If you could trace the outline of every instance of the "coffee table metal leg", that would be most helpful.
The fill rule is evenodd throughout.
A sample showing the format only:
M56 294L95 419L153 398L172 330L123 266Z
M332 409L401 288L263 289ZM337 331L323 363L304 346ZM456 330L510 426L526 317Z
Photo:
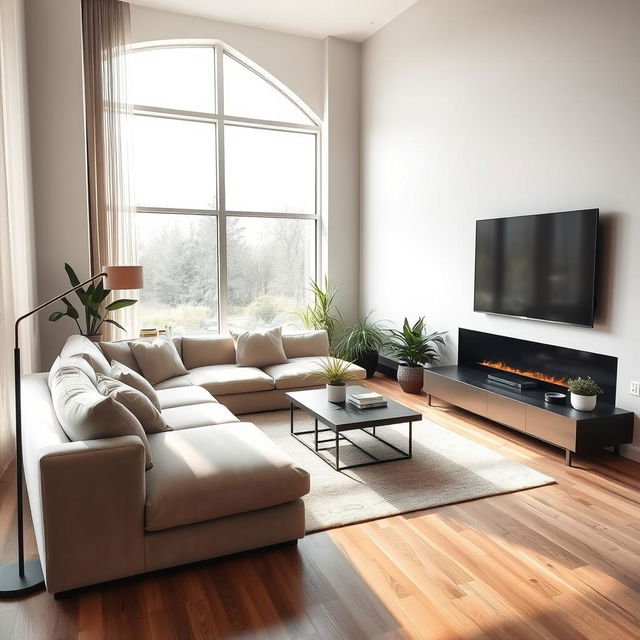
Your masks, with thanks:
M294 407L293 403L290 403L290 428L292 435L294 431L294 422L293 417Z
M337 471L340 471L339 452L339 446L340 436L338 431L336 428L335 437L335 441L336 453L335 458L336 462L335 467Z
M314 438L315 451L317 452L318 450L318 421L319 420L315 419Z
M412 456L412 423L410 420L409 425L409 440L408 453L408 457L411 458Z

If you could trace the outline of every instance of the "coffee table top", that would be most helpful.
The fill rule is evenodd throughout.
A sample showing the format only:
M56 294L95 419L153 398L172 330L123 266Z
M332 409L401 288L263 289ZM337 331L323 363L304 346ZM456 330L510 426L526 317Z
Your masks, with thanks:
M326 388L319 389L287 392L285 396L296 406L305 410L326 425L337 431L394 424L405 422L414 422L422 420L422 414L391 400L387 398L387 407L360 409L349 403L332 403L327 400L327 393ZM359 393L370 392L371 390L359 385L349 385L347 389L347 396Z

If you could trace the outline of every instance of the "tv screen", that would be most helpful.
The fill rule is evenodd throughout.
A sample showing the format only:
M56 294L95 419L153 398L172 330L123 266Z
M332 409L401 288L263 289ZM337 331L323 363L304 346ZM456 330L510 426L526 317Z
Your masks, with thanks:
M478 220L476 224L476 245L474 307L475 311L579 325L593 326L597 236L599 209Z

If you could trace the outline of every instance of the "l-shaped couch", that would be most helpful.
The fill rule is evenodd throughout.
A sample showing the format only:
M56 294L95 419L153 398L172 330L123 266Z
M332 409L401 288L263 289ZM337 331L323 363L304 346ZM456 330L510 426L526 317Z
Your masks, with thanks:
M57 417L46 373L30 374L23 379L23 431L25 474L36 539L48 591L54 594L110 580L303 538L305 529L303 496L310 490L309 474L296 464L253 424L234 415L288 407L284 394L291 389L318 388L319 380L314 378L319 360L329 352L326 332L316 331L281 336L288 362L259 368L236 366L234 342L231 335L173 340L187 373L154 384L162 415L171 430L147 434L148 446L136 435L72 441ZM127 341L96 344L81 336L70 336L60 354L66 367L76 367L95 384L97 375L109 372L114 360L139 373L140 369ZM351 364L355 377L365 378L365 370ZM151 454L153 466L145 470L145 458Z

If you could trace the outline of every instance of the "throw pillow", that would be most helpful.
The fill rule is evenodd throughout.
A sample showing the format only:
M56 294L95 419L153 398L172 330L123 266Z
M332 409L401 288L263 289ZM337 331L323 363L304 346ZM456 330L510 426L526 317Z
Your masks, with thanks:
M151 402L148 397L138 390L108 376L97 374L97 387L99 392L104 395L111 397L120 403L126 408L135 416L142 426L147 434L155 433L172 430L167 424L156 407Z
M137 435L141 440L145 449L146 469L152 468L151 452L146 434L140 423L130 411L112 397L106 397L99 393L88 375L70 359L58 361L54 372L50 375L49 384L55 413L62 428L71 441L81 441L131 435Z
M282 336L283 346L286 354L288 358L293 358L315 356L329 356L329 345L328 336L326 330L313 330L298 333L286 334Z
M259 367L287 363L288 360L283 347L281 326L271 329L237 332L231 332L234 340L236 351L236 366Z
M125 340L120 341L100 343L100 347L109 362L116 361L122 363L130 369L140 374L141 372L129 346L131 341ZM104 375L109 375L108 373Z
M161 406L156 391L151 385L143 376L129 368L120 362L114 360L111 362L110 377L138 390L144 394L151 402L156 409L160 410Z
M130 348L145 378L153 385L168 379L188 373L181 360L174 343L170 340L165 338L158 338L151 342L138 341L130 344Z
M109 368L109 363L100 348L93 342L83 335L76 334L70 336L66 341L59 355L63 358L77 356L81 357L89 363L96 373L108 374Z

